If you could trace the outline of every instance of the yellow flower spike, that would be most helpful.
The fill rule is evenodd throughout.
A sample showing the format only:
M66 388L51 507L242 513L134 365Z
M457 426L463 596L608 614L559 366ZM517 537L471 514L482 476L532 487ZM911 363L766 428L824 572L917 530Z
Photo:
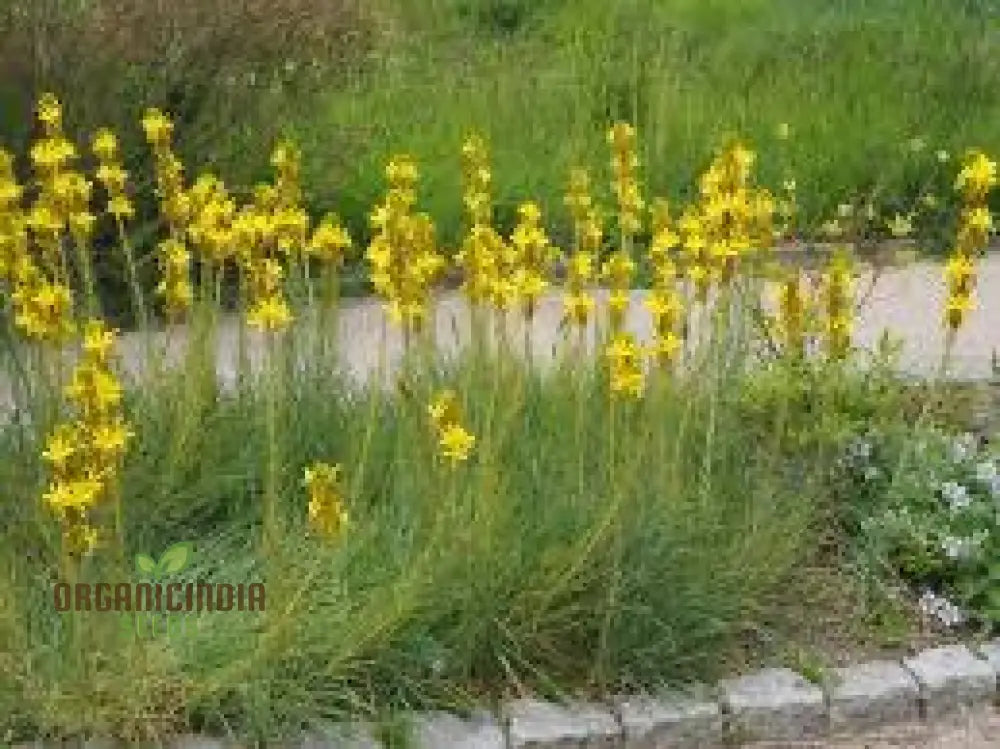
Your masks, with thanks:
M81 437L77 428L71 424L61 424L46 438L46 449L42 452L42 456L49 465L54 475L58 478L63 478L68 474L70 467L70 461L79 453Z
M609 129L607 137L609 145L613 147L615 150L624 151L631 148L635 137L635 130L631 124L624 122L617 122Z
M648 348L649 356L655 360L660 366L666 366L676 361L680 352L683 347L683 339L678 335L672 331L662 335L656 335Z
M43 495L43 501L58 515L63 515L68 511L81 513L95 506L100 500L105 487L101 480L91 475L88 475L78 479L52 483Z
M141 121L141 125L147 139L151 145L161 147L169 145L170 140L172 133L173 125L163 112L158 109L150 108L145 114Z
M311 526L323 536L330 538L340 535L349 525L349 517L343 497L340 478L342 466L323 463L317 463L305 469L303 482L309 496L308 511L308 519Z
M38 119L46 128L49 134L57 131L61 128L62 120L62 112L61 105L57 97L51 93L45 93L40 97L37 107L37 115Z
M997 164L982 152L974 149L966 157L955 183L955 187L965 195L967 200L981 200L997 183Z
M535 202L531 201L527 201L519 204L517 211L522 222L526 225L532 226L538 223L541 217L540 210Z
M947 327L953 331L957 331L963 324L969 312L975 309L974 303L970 295L966 294L954 294L949 296L945 306L945 319Z
M294 319L286 301L281 296L272 296L260 300L250 308L247 314L247 323L252 327L269 332L279 332L287 327Z
M124 454L128 441L135 435L121 418L117 416L114 420L101 423L93 429L92 442L94 448L107 456L114 457Z
M66 397L87 417L106 414L119 406L122 398L122 389L115 377L98 365L85 362L75 369L68 384L64 390Z
M641 351L632 334L619 332L615 335L605 350L605 355L608 360L610 385L612 394L637 398L641 396L644 385L644 377L641 361Z
M476 440L475 436L467 431L461 426L457 424L451 424L442 429L439 436L439 445L442 456L454 463L466 461L469 457Z
M435 429L440 430L447 425L458 422L460 418L457 397L454 391L450 390L444 390L437 394L428 406L428 413Z
M118 153L118 142L114 133L109 128L102 128L97 131L93 137L91 149L94 154L99 161L106 164L116 160Z
M952 256L946 265L945 275L948 286L948 295L944 311L945 325L953 332L959 329L974 306L973 296L976 276L973 260L986 244L993 227L992 217L986 203L991 189L997 184L997 164L980 151L971 151L966 155L956 180L955 187L961 193L962 205Z
M88 320L85 325L84 330L83 350L89 362L99 365L106 365L109 355L115 344L115 332L107 328L103 320Z
M308 253L320 261L339 266L343 261L345 253L351 248L352 244L351 238L346 229L341 226L338 217L333 214L327 214L313 232L307 247Z
M69 553L86 555L90 553L100 545L100 535L97 529L85 522L76 522L66 525L63 534L63 545Z

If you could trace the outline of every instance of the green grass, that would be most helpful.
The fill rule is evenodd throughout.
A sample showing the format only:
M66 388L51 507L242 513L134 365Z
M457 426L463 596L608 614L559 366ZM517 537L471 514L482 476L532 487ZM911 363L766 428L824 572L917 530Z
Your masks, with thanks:
M804 223L813 227L849 195L878 188L889 196L914 197L919 175L937 149L1000 148L1000 111L993 89L999 71L997 2L936 2L932 0L874 0L842 2L690 0L624 1L475 2L447 0L419 4L398 0L387 5L400 22L374 66L346 85L332 85L323 103L293 127L306 142L309 183L316 204L336 203L360 230L364 213L381 190L381 166L393 151L413 152L420 160L428 206L450 243L460 225L458 147L467 129L481 129L492 141L500 217L509 220L516 200L540 198L554 225L566 227L562 198L569 166L577 162L596 169L606 193L605 129L613 119L624 118L638 125L647 190L677 200L688 196L694 179L725 135L738 132L759 147L764 182L778 187L787 165L797 179ZM907 155L906 143L916 136L927 142L922 155ZM776 141L775 128L784 121L793 133L787 145Z
M840 440L863 422L893 413L880 378L853 378L822 366L808 375L783 365L758 373L718 370L710 356L690 376L651 380L644 401L610 404L603 370L584 365L551 371L525 370L509 355L429 367L414 360L405 393L349 385L317 357L313 369L282 377L274 443L266 426L265 388L251 380L246 390L222 396L209 379L207 350L194 346L187 362L159 383L129 392L128 417L137 435L123 477L126 561L138 553L158 555L176 541L194 541L196 554L184 580L267 583L265 614L215 613L183 638L132 639L100 613L81 613L76 641L55 636L50 586L60 573L57 530L37 500L44 481L38 455L40 435L29 425L0 431L0 508L6 529L0 556L0 659L4 675L0 697L1 728L21 737L90 731L136 739L186 727L268 738L356 715L382 721L387 712L416 708L467 708L525 692L551 697L711 680L740 665L731 659L747 629L780 619L788 583L815 553L830 516L823 476ZM344 464L351 526L343 538L327 544L307 534L302 469L318 459ZM432 393L445 384L458 390L477 444L471 461L452 470L438 463L425 409ZM266 555L260 541L269 456L277 455L278 544ZM131 564L117 566L113 544L83 564L83 580L129 580ZM314 356L305 337L294 337L292 350Z

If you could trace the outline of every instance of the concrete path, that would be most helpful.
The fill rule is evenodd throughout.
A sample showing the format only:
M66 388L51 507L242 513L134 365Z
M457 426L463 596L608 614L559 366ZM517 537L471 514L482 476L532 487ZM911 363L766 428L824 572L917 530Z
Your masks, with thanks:
M866 348L874 345L886 329L904 342L901 365L905 372L917 375L935 374L944 351L943 306L945 295L941 263L921 262L883 272L856 320L855 343ZM339 310L335 323L337 332L337 361L354 378L363 379L376 372L383 354L382 333L388 334L383 351L390 369L399 361L403 347L400 333L387 323L380 303L375 299L346 300ZM955 339L950 376L962 379L985 379L991 375L991 353L1000 350L1000 255L992 254L981 263L977 307ZM442 352L452 352L469 337L468 308L459 292L445 292L439 297L436 310L435 338ZM543 299L534 321L531 340L536 358L549 361L561 347L570 346L559 326L563 306L557 293ZM235 318L229 317L221 323L218 333L217 372L224 383L232 382L238 369L239 333ZM121 348L126 369L138 375L143 360L143 337L132 333L123 336ZM650 332L649 317L641 302L646 292L635 291L627 324L640 338L647 339ZM171 350L178 353L188 332L182 328L171 333ZM508 334L512 346L521 351L523 333L515 323ZM870 287L871 273L866 271L858 281L856 292L863 297ZM259 360L260 336L250 334L250 360ZM0 404L10 404L10 383L0 380ZM161 346L165 335L161 331L153 336Z
M861 347L872 348L886 329L903 339L902 369L913 374L931 374L937 371L944 349L943 305L946 296L940 263L922 262L882 272L856 320L855 343ZM1000 255L993 254L981 263L977 307L957 336L953 346L951 374L957 378L982 379L990 376L992 350L1000 351ZM340 310L337 322L339 362L355 377L366 377L378 367L385 318L380 304L374 299L348 300ZM468 308L459 292L446 292L439 297L436 312L435 339L443 351L452 352L469 336ZM563 306L558 294L551 294L541 302L531 332L535 357L548 360L567 340L559 325ZM237 325L230 319L221 328L218 364L220 375L230 380L237 366ZM651 334L648 314L642 303L645 292L635 291L627 325L643 340ZM390 365L398 360L402 350L401 335L390 324L386 349ZM137 336L128 336L124 344L128 359L136 359L141 348ZM869 271L858 280L856 292L861 297L869 290L872 278ZM513 346L520 347L524 335L515 322L508 333Z

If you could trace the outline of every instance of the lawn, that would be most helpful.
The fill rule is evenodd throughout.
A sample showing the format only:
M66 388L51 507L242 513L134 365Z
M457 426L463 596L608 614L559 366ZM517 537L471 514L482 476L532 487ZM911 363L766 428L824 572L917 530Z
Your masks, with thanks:
M1000 142L999 119L992 90L1000 62L996 3L871 0L864 2L799 2L795 0L696 0L544 2L435 0L429 3L389 3L402 19L377 59L363 73L328 92L312 112L291 124L306 149L307 177L319 204L342 204L345 216L360 216L379 191L378 166L395 151L411 151L424 166L426 204L438 220L446 241L452 241L460 224L457 144L471 128L486 133L494 149L499 220L512 223L514 206L526 196L534 196L552 216L552 227L566 228L561 202L570 166L606 169L601 136L613 120L626 119L644 133L641 155L648 192L676 200L689 196L694 179L726 136L737 132L760 145L762 181L778 190L787 177L796 180L800 232L814 234L842 202L874 196L881 213L908 210L925 188L922 183L939 149L953 156L972 144L992 151ZM788 142L777 139L781 125L788 125Z

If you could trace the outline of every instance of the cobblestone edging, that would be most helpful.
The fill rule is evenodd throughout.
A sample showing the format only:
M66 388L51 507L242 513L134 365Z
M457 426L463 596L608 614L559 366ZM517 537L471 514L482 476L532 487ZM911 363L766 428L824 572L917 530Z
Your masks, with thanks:
M684 693L615 697L603 704L555 703L527 699L510 702L495 716L484 712L465 718L443 713L416 714L407 722L409 738L404 746L380 743L365 726L338 726L295 742L266 745L301 749L705 749L736 746L749 741L791 741L854 734L913 721L939 720L969 707L986 706L1000 698L1000 644L999 640L973 649L960 645L933 648L899 661L874 661L834 670L822 684L814 684L790 669L772 668L725 681L714 687ZM169 741L168 749L231 749L246 745L210 737L185 736ZM112 749L116 742L92 740L74 744L91 749ZM75 745L46 741L14 746L44 748Z

